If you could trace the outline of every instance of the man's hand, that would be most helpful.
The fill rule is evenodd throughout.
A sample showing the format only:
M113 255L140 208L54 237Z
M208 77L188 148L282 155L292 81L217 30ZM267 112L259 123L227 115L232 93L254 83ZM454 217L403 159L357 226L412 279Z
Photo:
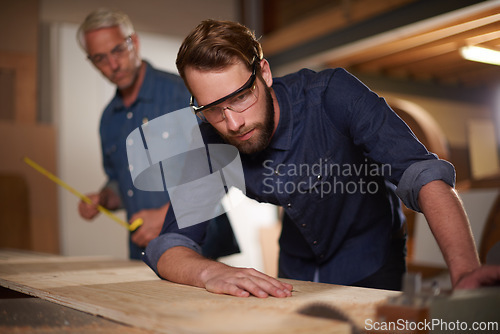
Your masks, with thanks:
M90 220L94 218L99 214L99 210L97 208L99 204L100 200L100 194L98 193L94 193L92 194L87 194L86 196L90 199L92 203L91 204L87 203L82 200L79 202L78 209L80 216L85 219Z
M133 215L128 223L131 223L140 218L143 220L143 224L133 233L132 237L132 241L136 244L141 247L146 247L148 243L159 235L161 231L169 204L169 203L157 209L152 209L142 210Z
M473 289L478 288L482 286L500 286L500 266L494 265L485 265L461 277L457 283L454 289Z
M203 288L210 292L231 295L241 297L246 297L253 295L260 298L271 296L280 298L292 296L293 285L285 283L278 280L253 269L231 267L225 264L205 258L191 249L180 246L169 248L161 257L157 264L157 269L161 277L173 282L195 286Z
M220 294L226 294L241 297L247 297L251 295L261 298L265 298L269 296L280 297L288 297L292 295L292 285L281 282L254 269L248 268L236 268L223 265L213 269L212 273L208 273L210 270L204 274L205 286L207 291Z
M98 206L100 205L105 208L109 210L114 210L118 209L121 205L121 199L112 189L105 187L98 193L92 193L85 195L93 202L89 204L82 200L79 202L78 209L80 216L85 219L90 220L96 217L99 213Z

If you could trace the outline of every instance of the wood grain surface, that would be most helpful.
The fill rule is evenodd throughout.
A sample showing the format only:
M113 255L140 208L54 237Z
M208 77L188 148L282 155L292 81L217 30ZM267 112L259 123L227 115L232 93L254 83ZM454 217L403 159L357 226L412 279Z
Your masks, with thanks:
M162 333L212 333L217 334L232 333L350 333L350 326L345 322L302 315L297 313L298 308L318 302L336 307L341 310L361 327L364 327L365 320L374 317L376 305L397 292L288 280L294 287L293 296L285 299L273 298L260 299L255 297L241 298L210 293L203 289L173 283L160 279L142 262L99 257L65 257L4 250L0 250L0 285L7 288L125 324Z

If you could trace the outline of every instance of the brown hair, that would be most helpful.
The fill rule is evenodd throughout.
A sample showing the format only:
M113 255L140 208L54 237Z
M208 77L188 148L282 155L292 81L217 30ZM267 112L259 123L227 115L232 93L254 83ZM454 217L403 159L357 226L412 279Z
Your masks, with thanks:
M238 23L229 21L218 21L209 19L201 22L184 40L178 52L176 63L180 76L185 79L185 71L186 67L191 66L201 70L212 70L221 69L231 64L234 64L237 60L241 61L251 69L253 62L263 58L262 48L252 31L246 27Z

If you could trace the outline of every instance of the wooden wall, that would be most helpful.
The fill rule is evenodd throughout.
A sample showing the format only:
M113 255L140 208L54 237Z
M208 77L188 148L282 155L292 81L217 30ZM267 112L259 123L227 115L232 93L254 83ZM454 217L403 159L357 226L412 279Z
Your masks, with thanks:
M0 128L0 224L2 232L0 247L27 249L37 251L55 253L59 252L57 208L57 187L46 178L26 165L21 159L26 155L51 171L56 172L55 130L51 124L38 124L37 119L37 83L38 29L38 0L8 0L2 2L2 9L0 13L0 28L3 33L0 36Z

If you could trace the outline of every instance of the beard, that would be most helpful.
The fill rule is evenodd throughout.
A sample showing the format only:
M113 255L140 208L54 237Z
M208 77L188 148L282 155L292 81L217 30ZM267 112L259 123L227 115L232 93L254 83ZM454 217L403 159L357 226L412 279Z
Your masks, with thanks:
M244 154L251 154L259 152L265 149L269 143L273 133L275 124L274 120L275 112L273 101L270 88L266 85L264 85L265 95L265 116L263 122L255 123L252 127L256 133L249 139L245 141L236 140L233 136L245 133L248 129L243 129L238 132L231 132L227 135L219 134L227 143L236 147L238 151Z

